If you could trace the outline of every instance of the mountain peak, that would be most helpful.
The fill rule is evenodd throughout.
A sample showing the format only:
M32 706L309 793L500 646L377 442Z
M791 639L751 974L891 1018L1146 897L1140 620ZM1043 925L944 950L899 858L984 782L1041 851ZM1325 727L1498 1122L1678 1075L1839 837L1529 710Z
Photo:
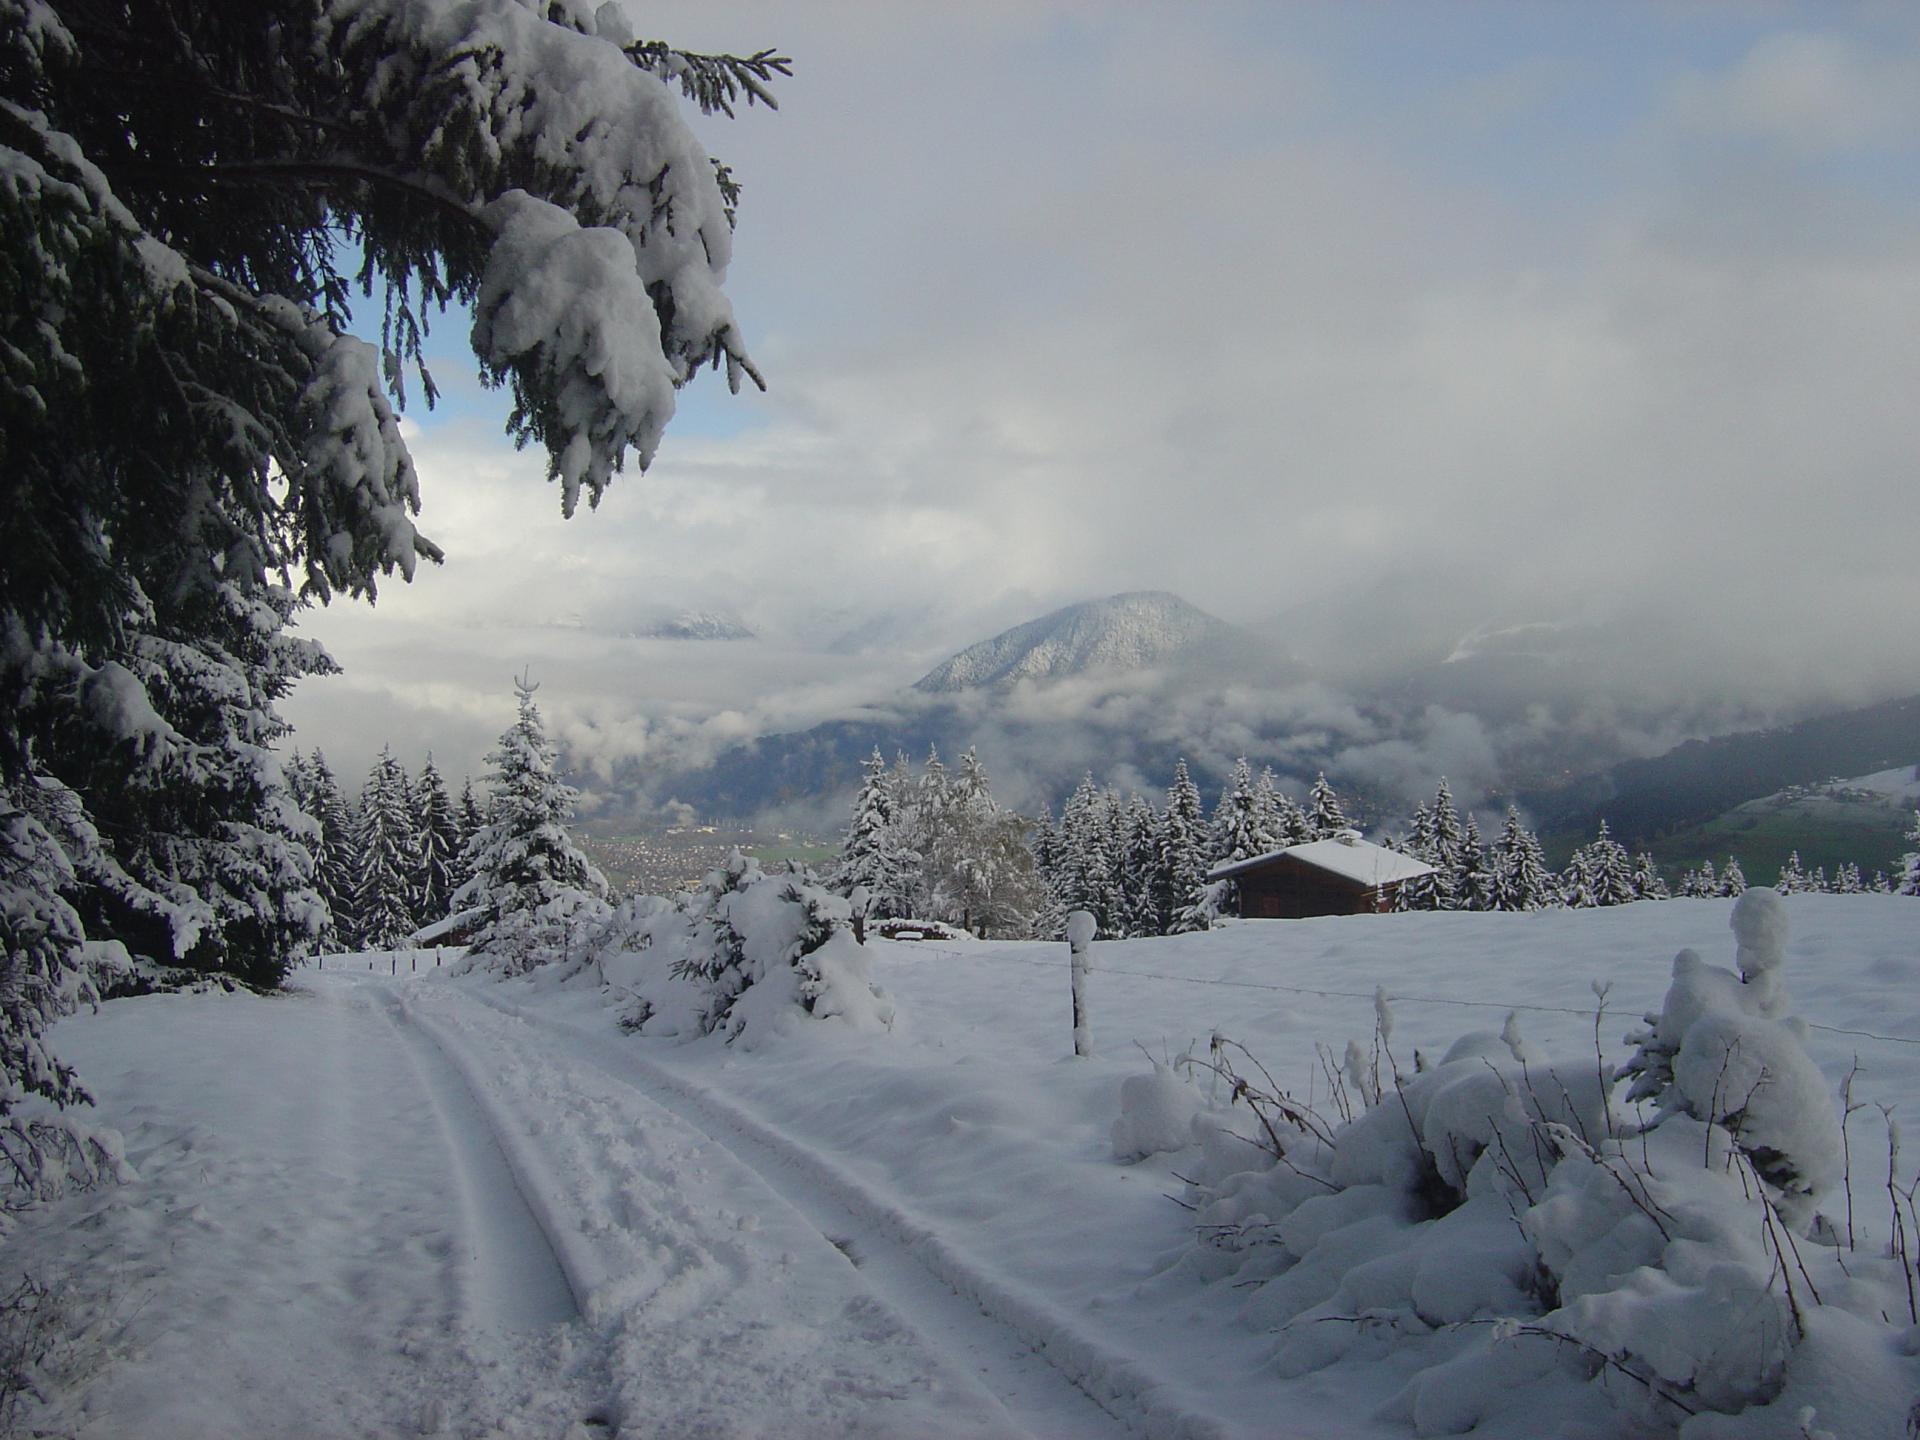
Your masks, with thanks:
M1217 656L1235 635L1234 628L1167 591L1128 592L1072 605L1014 627L957 653L917 682L915 689L931 693L948 693L977 688L1006 688L1022 680L1051 680L1098 671L1139 669Z

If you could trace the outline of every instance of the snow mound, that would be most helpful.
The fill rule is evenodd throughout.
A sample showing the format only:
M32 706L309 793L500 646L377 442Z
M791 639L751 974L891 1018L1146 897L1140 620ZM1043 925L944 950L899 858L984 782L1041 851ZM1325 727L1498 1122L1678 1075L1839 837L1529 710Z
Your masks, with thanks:
M1738 971L1710 966L1689 949L1675 958L1671 988L1618 1078L1632 1078L1629 1099L1654 1101L1654 1117L1639 1126L1612 1105L1616 1074L1597 1054L1543 1061L1510 1018L1504 1033L1464 1036L1437 1066L1385 1077L1357 1043L1349 1046L1342 1103L1359 1112L1330 1126L1296 1103L1239 1082L1232 1097L1260 1118L1264 1141L1207 1151L1189 1172L1196 1236L1175 1269L1245 1291L1242 1318L1275 1337L1272 1368L1290 1377L1394 1357L1405 1384L1374 1413L1425 1434L1536 1433L1539 1415L1591 1407L1596 1389L1620 1414L1620 1429L1677 1427L1682 1436L1894 1435L1920 1382L1901 1321L1909 1314L1906 1258L1855 1245L1814 1207L1844 1171L1837 1106L1804 1046L1806 1027L1788 1013L1783 977L1788 935L1785 905L1775 891L1750 889L1732 909ZM1390 1063L1391 1016L1382 1005L1374 1053ZM1144 1077L1132 1111L1151 1115L1155 1077Z
M1197 1086L1175 1074L1169 1066L1156 1061L1150 1074L1126 1077L1119 1088L1121 1113L1111 1129L1114 1156L1121 1161L1137 1161L1155 1154L1181 1150L1193 1142L1193 1124L1206 1104Z

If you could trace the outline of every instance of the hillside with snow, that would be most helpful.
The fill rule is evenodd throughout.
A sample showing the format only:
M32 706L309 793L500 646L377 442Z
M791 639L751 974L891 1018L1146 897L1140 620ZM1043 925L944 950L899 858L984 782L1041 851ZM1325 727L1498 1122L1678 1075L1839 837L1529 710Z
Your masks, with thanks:
M1042 682L1098 673L1185 664L1221 658L1235 644L1235 629L1169 592L1149 591L1125 593L1068 606L1000 633L958 652L919 680L914 688L931 694L1013 685L1021 681Z
M289 996L172 995L114 1000L57 1028L137 1174L18 1218L9 1259L60 1283L76 1369L24 1412L33 1425L71 1435L966 1435L1256 1437L1821 1436L1895 1440L1920 1386L1907 1300L1887 1251L1886 1132L1878 1106L1920 1109L1920 906L1902 897L1793 895L1784 906L1791 933L1732 935L1725 900L1513 915L1423 914L1235 924L1214 933L1096 945L1089 992L1094 1059L1073 1059L1064 944L871 941L871 978L887 1007L858 1022L755 1008L733 1040L622 1033L651 962L638 950L503 981L394 955L337 957L299 974ZM1805 1037L1804 1119L1838 1137L1841 1088L1854 1073L1850 1196L1829 1173L1790 1273L1770 1273L1767 1211L1742 1200L1734 1159L1680 1112L1659 1130L1650 1180L1567 1159L1543 1172L1538 1137L1604 1148L1604 1129L1652 1117L1627 1103L1575 1123L1598 1070L1635 1053L1624 1037L1661 1006L1683 947L1710 973L1745 968ZM1450 1152L1466 1201L1435 1220L1382 1165L1415 1119L1429 1136L1445 1115L1475 1149ZM1230 1072L1341 1129L1346 1171L1303 1146L1276 1167ZM1725 1256L1717 1278L1661 1256L1661 1229ZM1560 1279L1551 1294L1513 1265L1524 1229ZM1560 1105L1569 1121L1529 1132L1529 1108ZM251 1079L269 1060L281 1081L267 1105ZM1617 1362L1590 1347L1609 1325L1621 1336Z

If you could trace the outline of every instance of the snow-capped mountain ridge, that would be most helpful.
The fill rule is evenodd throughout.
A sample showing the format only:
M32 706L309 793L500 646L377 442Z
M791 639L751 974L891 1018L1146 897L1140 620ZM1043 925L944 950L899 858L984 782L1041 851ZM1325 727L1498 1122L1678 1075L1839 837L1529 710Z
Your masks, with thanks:
M915 689L932 693L1008 687L1022 680L1051 680L1098 671L1140 669L1218 656L1237 635L1233 627L1167 591L1130 592L1069 606L1010 629L958 652L917 682Z
M629 632L637 638L692 640L735 640L756 638L756 632L737 617L724 612L684 609L646 618Z

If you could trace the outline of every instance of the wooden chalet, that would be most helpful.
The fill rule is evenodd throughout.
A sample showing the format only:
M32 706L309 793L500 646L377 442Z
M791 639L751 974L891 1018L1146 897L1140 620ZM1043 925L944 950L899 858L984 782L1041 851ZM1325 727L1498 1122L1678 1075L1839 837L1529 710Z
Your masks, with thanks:
M1434 872L1434 867L1397 852L1364 841L1356 832L1344 831L1337 836L1290 847L1212 869L1208 881L1233 880L1241 917L1282 919L1385 912L1394 909L1397 891L1406 882Z

